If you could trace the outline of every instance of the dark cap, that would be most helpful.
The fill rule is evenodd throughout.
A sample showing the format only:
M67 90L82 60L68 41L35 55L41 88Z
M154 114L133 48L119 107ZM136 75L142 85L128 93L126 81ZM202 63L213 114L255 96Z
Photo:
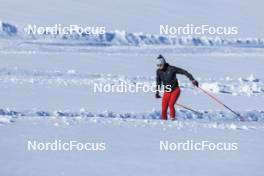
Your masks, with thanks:
M164 59L164 58L160 53L159 56L158 55L157 59Z

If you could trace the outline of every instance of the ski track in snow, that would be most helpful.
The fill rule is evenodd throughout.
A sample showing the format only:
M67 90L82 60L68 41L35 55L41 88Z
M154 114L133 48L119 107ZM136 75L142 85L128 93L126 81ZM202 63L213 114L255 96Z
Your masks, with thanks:
M61 71L44 71L28 70L24 70L17 68L0 68L0 84L4 84L8 83L15 84L29 84L45 86L55 86L59 87L72 86L89 86L93 88L95 84L99 84L106 85L104 84L117 85L123 84L130 85L140 84L144 85L149 86L155 85L155 77L151 77L141 76L130 77L123 75L101 74L85 74L79 73L75 70ZM250 75L249 77L245 78L236 78L236 79L228 77L216 79L210 79L212 78L205 79L197 78L199 82L201 87L209 91L214 93L218 93L227 94L233 96L259 96L264 94L264 84L263 80L254 77L254 75ZM193 90L193 87L190 82L181 82L180 84L182 89Z
M200 111L204 115L198 115L194 113L187 110L181 109L177 109L177 121L164 121L160 120L160 111L155 111L143 113L117 113L109 111L105 111L100 113L95 113L87 111L81 108L79 112L63 111L43 111L33 110L21 111L17 111L6 109L0 109L0 125L6 125L4 124L14 123L18 120L27 118L31 120L46 119L51 120L54 126L65 125L73 125L77 123L97 123L115 125L128 125L138 127L152 127L175 128L180 129L201 128L199 127L208 128L226 129L237 130L247 130L264 129L264 111L251 111L241 112L241 115L246 118L244 122L239 122L239 119L229 112L217 111Z

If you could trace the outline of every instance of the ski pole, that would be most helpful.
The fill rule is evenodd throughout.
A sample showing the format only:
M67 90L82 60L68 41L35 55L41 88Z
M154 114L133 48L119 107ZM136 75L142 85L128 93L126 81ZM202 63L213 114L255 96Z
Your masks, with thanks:
M229 110L233 113L240 118L240 121L245 121L245 118L243 117L238 113L233 110L222 102L217 98L211 94L209 92L198 86L197 86L200 90L213 99L218 103L223 106Z
M176 103L176 105L188 110L189 110L197 114L202 115L204 115L202 113L195 110L193 110L193 109L181 104Z

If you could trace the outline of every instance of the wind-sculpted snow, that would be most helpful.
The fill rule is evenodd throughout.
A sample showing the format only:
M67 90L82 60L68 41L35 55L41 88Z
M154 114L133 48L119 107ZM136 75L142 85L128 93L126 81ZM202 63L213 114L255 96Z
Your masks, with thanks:
M120 84L130 85L141 84L145 86L151 86L155 85L155 77L139 76L132 77L123 75L103 74L87 74L79 73L75 70L61 71L47 71L25 70L16 68L10 69L4 68L0 68L0 84L10 83L13 84L28 84L46 86L56 86L60 87L73 86L86 86L94 89L94 84L111 85L122 85ZM200 83L201 87L211 92L215 93L219 93L226 94L234 96L259 96L264 94L264 84L263 80L254 77L254 75L250 75L246 78L232 78L228 77L215 79L210 78L206 79L197 78ZM190 82L181 82L180 85L181 89L193 91L194 87L192 86Z
M260 48L264 47L264 39L247 38L249 39L222 39L218 37L213 38L203 37L194 37L190 36L186 37L181 37L163 36L148 34L134 33L130 33L123 31L115 31L113 32L107 32L101 35L77 35L79 34L72 35L68 35L56 36L49 34L44 35L46 36L35 36L33 37L40 40L55 39L60 39L68 41L85 41L84 45L89 45L108 46L112 45L131 46L156 45L162 45L185 46L221 46L244 47L253 47Z
M4 36L16 36L21 40L20 44L38 45L57 46L149 46L147 45L154 46L196 46L219 47L231 47L254 48L264 48L264 39L258 38L236 38L228 39L217 37L207 37L203 36L199 37L187 36L165 36L150 34L136 33L132 33L118 30L97 35L88 34L84 33L62 34L53 34L47 31L42 34L27 34L22 26L18 27L9 23L1 22L0 25L0 34L4 34Z
M17 27L8 23L2 22L0 20L0 36L12 36L16 35L18 31Z

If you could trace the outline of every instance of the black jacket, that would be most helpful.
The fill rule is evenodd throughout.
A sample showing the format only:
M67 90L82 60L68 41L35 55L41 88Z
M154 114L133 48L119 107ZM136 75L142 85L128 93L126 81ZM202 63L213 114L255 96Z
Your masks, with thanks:
M156 78L157 92L159 87L160 85L161 87L161 83L162 83L165 89L165 91L172 91L176 89L179 85L176 75L177 74L182 74L186 76L192 81L194 80L193 76L188 72L185 70L184 69L169 65L170 64L166 63L163 69L157 69L156 74ZM165 88L168 86L169 86L170 90Z

